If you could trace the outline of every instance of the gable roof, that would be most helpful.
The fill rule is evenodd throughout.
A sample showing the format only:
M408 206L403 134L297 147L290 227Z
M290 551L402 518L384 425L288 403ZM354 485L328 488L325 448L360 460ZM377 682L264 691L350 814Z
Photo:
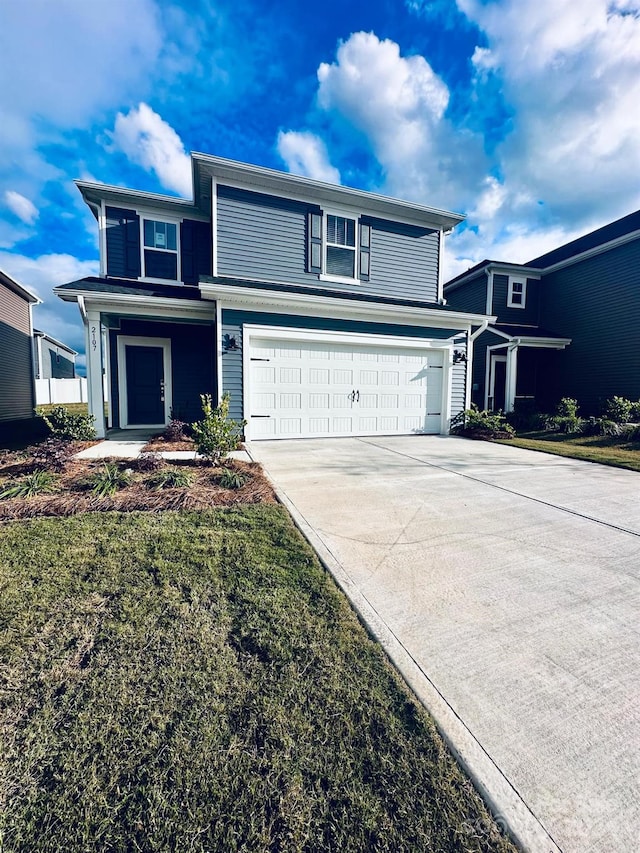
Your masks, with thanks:
M230 183L253 191L298 198L310 202L356 207L369 214L392 218L433 228L450 229L464 220L465 215L420 204L287 173L277 170L243 163L211 155L193 152L191 156L192 161L194 192L194 203L205 211L210 204L209 178L213 177L221 183Z
M43 331L42 330L34 329L33 332L34 337L40 337L48 341L52 344L64 350L74 357L79 353L70 347L58 340L52 337Z
M590 252L625 237L632 239L636 231L640 237L640 209L570 242L558 248L544 254L530 261L529 265L545 269L573 258L584 253Z
M0 269L0 283L11 290L30 304L41 304L41 299L16 281L4 271Z
M485 259L471 267L445 283L444 288L445 291L454 289L484 273L494 271L500 274L511 275L521 275L534 278L540 278L540 270L531 265L526 265L501 261Z

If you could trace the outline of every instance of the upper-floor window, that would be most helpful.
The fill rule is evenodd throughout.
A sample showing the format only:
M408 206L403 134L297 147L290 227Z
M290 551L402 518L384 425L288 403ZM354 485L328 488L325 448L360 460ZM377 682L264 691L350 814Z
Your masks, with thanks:
M526 304L526 279L510 276L509 277L507 307L525 308Z
M326 214L326 241L325 274L348 278L356 278L356 220L331 214Z
M178 245L177 224L159 220L143 219L143 276L147 278L156 278L176 281L178 277Z
M334 213L311 213L309 219L309 255L308 270L319 274L319 278L345 282L368 281L370 272L370 257L371 225L358 221L355 217Z

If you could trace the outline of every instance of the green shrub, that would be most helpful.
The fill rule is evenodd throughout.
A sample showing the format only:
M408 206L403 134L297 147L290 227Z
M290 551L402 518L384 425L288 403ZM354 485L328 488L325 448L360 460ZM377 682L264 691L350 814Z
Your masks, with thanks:
M111 496L117 491L127 486L131 481L131 473L127 470L121 470L116 463L107 463L102 466L102 468L88 479L87 483L93 493L98 496L102 497Z
M21 498L27 498L39 494L48 494L54 492L56 479L55 475L47 471L39 470L26 476L16 483L4 489L0 493L0 499Z
M605 417L609 420L619 424L627 423L631 420L632 402L626 398L615 396L606 401L604 408Z
M545 426L547 430L568 434L582 433L584 425L583 419L578 416L578 404L577 400L567 397L563 397L559 402L556 409L556 414L547 418Z
M455 434L463 435L468 437L489 439L502 438L512 438L515 433L514 429L507 421L505 415L501 412L494 412L486 410L480 410L473 404L471 409L466 410L452 419L451 426L451 431Z
M149 479L147 483L148 488L157 491L172 488L188 488L192 486L195 478L193 472L183 469L170 468L159 472Z
M203 419L192 424L192 428L197 452L214 464L216 464L230 452L238 448L246 421L236 421L229 418L230 395L225 394L218 407L213 407L211 395L201 395Z
M145 473L156 472L162 469L166 466L166 461L159 453L151 452L146 452L141 454L134 462L133 464L136 470L141 473Z
M95 439L96 434L93 422L95 420L93 416L71 412L63 406L56 406L47 414L41 415L53 435L62 439L83 441Z
M244 474L231 468L224 468L218 480L218 484L225 489L234 490L242 487L250 479Z
M172 418L162 434L163 439L168 442L178 442L183 441L188 438L189 425L180 419Z
M630 416L630 420L633 422L640 422L640 400L631 403Z
M528 432L545 428L545 416L538 411L536 407L535 400L525 399L527 400L516 400L514 404L514 411L505 414L506 421L518 432Z
M590 417L583 425L583 432L587 435L620 436L624 434L626 430L622 425L608 418L600 418Z

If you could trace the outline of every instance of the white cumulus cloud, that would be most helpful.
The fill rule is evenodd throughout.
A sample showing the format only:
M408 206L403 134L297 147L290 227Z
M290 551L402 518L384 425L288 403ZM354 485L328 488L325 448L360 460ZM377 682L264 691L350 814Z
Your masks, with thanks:
M35 206L29 199L17 192L12 190L6 190L4 196L5 202L7 206L20 220L26 224L33 224L38 217L39 213Z
M325 144L318 136L310 132L280 131L277 140L277 151L290 172L314 179L336 184L341 182L340 171L331 165Z
M640 144L640 2L636 0L535 0L497 0L487 3L476 0L458 0L458 5L483 31L489 46L476 49L473 60L478 73L478 99L488 74L497 75L508 106L513 112L512 129L497 150L505 193L503 216L535 215L535 207L542 203L550 221L608 219L617 217L640 205Z
M68 254L60 253L45 254L34 258L12 252L0 251L0 268L4 270L27 288L37 294L42 300L57 304L58 300L51 292L52 288L61 284L88 276L98 275L99 269L99 264L97 260L86 261L80 260Z
M347 127L360 134L385 172L385 191L435 206L451 206L459 203L466 193L483 174L484 162L481 140L468 132L453 127L446 115L450 94L447 85L433 70L425 58L419 55L402 56L398 44L388 39L380 40L374 33L356 32L338 47L335 63L321 63L318 69L318 105L327 115L340 117L339 131Z
M145 103L140 103L138 107L130 110L127 114L118 113L111 137L114 145L119 149L133 162L155 173L162 186L176 192L185 197L190 197L192 193L192 183L190 159L179 136L174 129Z

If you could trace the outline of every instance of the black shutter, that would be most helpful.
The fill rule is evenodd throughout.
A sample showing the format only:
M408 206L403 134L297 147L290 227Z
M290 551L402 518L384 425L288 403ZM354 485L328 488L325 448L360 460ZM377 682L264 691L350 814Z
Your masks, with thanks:
M198 285L200 275L211 275L211 226L209 222L185 220L181 224L181 266L182 280L185 284Z
M139 222L139 216L132 210L110 207L106 207L106 229L107 275L124 278L138 278L141 274L140 229Z
M371 244L371 225L361 221L360 226L359 257L359 277L361 281L370 281L370 266Z
M308 233L307 272L320 274L322 271L322 235L323 217L321 212L309 212L308 217Z
M181 223L180 230L181 268L181 273L182 281L186 284L197 284L197 273L195 260L194 241L194 222L190 220L185 220Z

